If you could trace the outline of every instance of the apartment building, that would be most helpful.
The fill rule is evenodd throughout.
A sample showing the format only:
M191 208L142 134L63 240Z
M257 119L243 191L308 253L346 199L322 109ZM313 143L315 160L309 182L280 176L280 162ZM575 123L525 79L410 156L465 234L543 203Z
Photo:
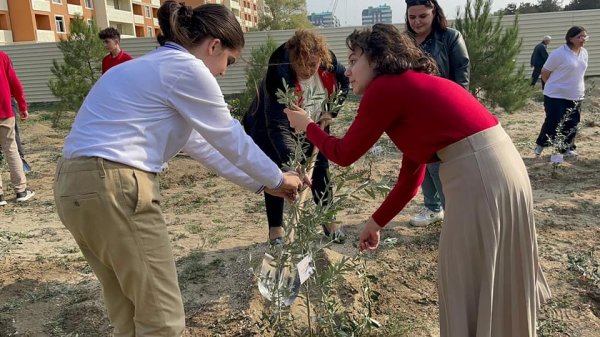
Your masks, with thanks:
M98 4L95 8L95 18L97 23L100 28L115 27L121 32L121 36L126 38L131 37L152 37L157 35L160 30L157 17L157 11L161 4L160 0L93 0L94 4Z
M264 12L265 8L264 0L186 0L185 3L190 6L195 7L199 5L211 3L221 4L230 9L234 14L245 32L250 31L258 25L259 16ZM162 4L165 0L161 0Z
M372 25L376 23L392 23L392 11L390 5L381 5L377 7L370 6L362 11L362 25Z
M111 26L119 29L123 37L148 37L155 36L159 31L156 15L161 0L0 0L0 44L27 42L52 42L59 41L61 37L69 33L69 22L76 15L81 16L90 23L95 20L100 29Z
M314 13L308 15L308 19L315 27L322 28L329 28L340 27L340 22L338 18L330 11L326 11L328 12Z

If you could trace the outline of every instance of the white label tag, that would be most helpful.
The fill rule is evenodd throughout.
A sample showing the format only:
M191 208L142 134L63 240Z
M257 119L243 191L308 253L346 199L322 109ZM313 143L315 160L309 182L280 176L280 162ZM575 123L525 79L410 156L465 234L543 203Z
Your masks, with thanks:
M564 161L563 158L563 154L552 154L550 158L550 161L553 163L562 163Z
M302 284L314 273L314 269L312 266L313 259L309 256L305 256L297 265L297 268L299 276L300 282Z

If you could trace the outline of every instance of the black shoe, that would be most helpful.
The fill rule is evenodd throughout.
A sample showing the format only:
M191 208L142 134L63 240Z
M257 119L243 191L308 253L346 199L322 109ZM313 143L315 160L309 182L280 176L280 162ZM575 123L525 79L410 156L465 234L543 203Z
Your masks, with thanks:
M28 189L24 190L26 191L16 193L16 201L19 202L24 202L28 200L35 195L35 192L32 191Z

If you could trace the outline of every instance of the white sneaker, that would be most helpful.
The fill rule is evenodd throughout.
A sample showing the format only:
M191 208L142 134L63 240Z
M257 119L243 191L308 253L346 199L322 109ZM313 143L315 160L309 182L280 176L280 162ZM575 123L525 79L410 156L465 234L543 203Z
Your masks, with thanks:
M578 153L574 150L568 150L564 153L564 157L566 158L570 158L578 156Z
M28 189L24 190L26 191L16 193L16 201L19 202L24 202L28 200L35 195L35 192L32 191Z
M426 226L433 223L441 221L444 219L444 212L445 211L441 210L437 212L432 211L425 207L423 207L422 210L409 221L410 225L419 227L422 226Z
M542 153L544 149L545 148L539 145L536 145L535 150L534 148L534 152L536 156L540 156Z

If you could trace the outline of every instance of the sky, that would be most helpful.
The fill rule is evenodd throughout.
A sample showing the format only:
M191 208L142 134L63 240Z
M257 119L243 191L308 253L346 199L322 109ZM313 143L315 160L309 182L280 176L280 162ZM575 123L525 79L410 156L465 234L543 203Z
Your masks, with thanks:
M406 9L404 0L339 0L334 14L339 18L341 26L357 26L362 24L361 19L362 10L371 6L375 7L386 4L390 6L392 10L393 23L400 23L404 22L404 14ZM466 4L466 0L438 0L447 18L456 18L457 7L463 8ZM308 13L318 13L331 10L334 0L306 0ZM510 3L520 3L520 0L493 0L492 5L492 11L503 8Z

